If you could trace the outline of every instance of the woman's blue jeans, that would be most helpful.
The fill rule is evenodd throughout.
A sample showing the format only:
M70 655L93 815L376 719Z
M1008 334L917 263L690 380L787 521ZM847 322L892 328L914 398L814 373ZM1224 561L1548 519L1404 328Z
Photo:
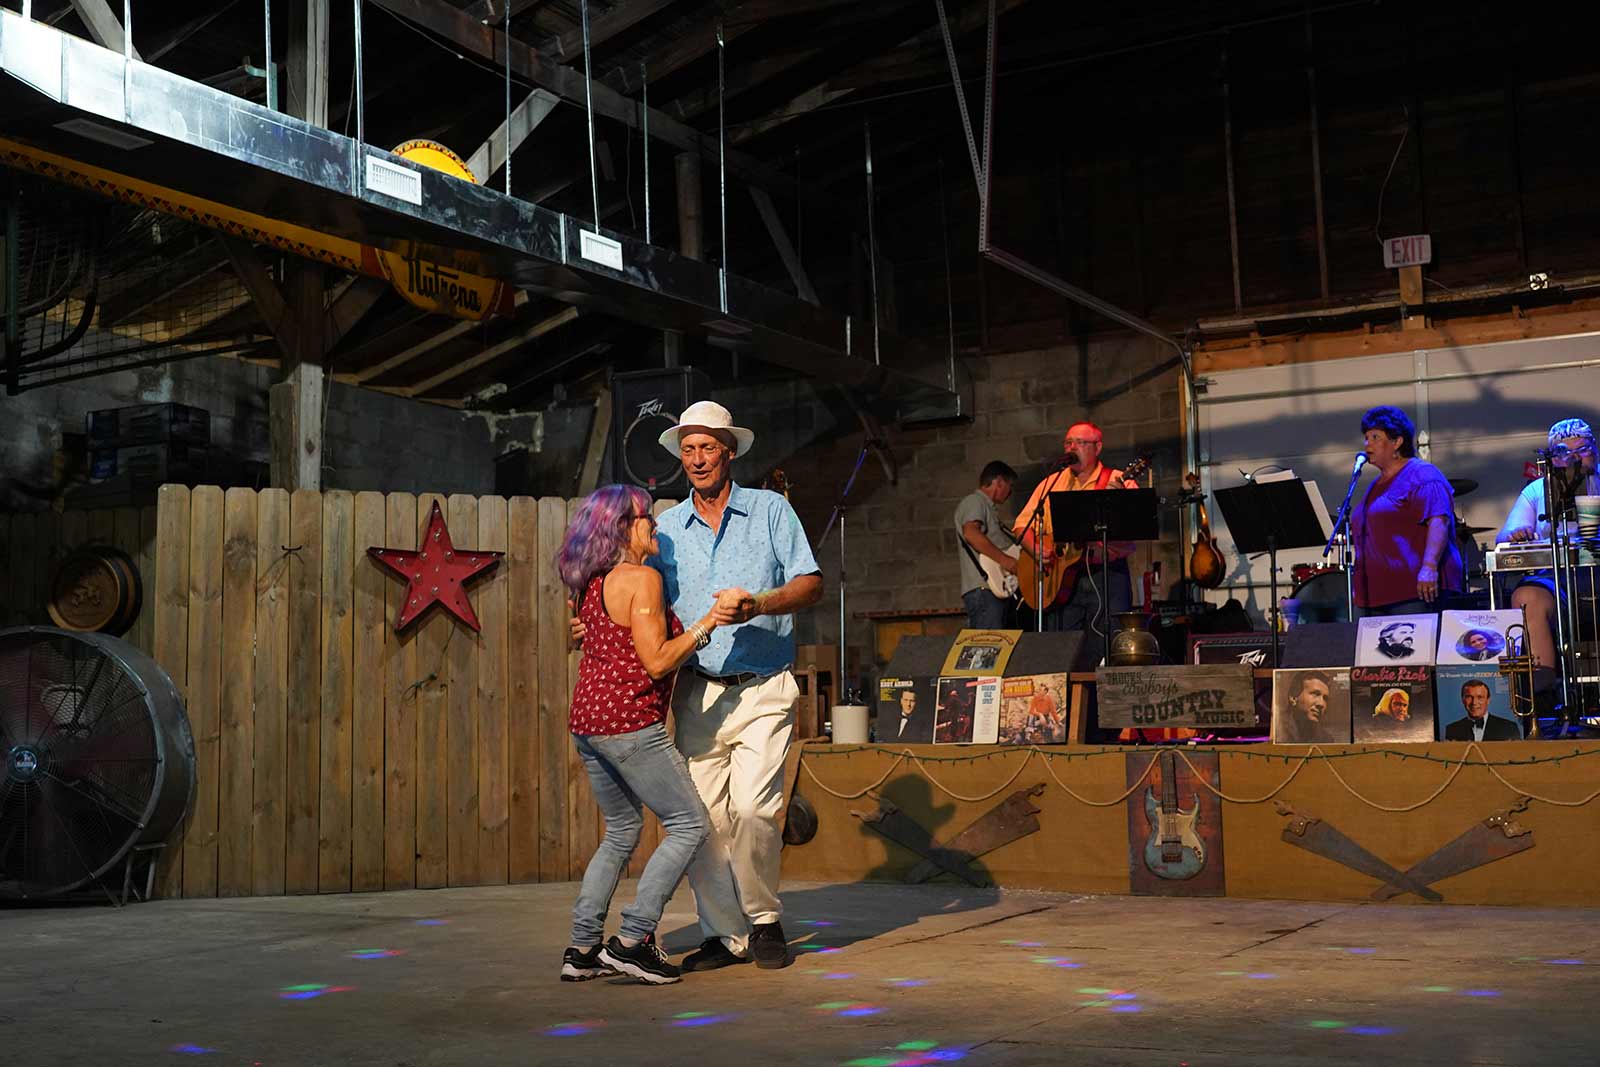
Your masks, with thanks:
M665 832L639 879L634 901L622 910L621 937L640 940L654 932L665 907L709 833L710 819L689 775L684 760L661 723L639 730L619 735L572 736L607 826L603 838L587 866L573 913L572 945L583 949L601 942L611 899L638 842L643 824L643 807L657 815ZM737 891L730 875L699 891L730 894L729 906L738 914Z

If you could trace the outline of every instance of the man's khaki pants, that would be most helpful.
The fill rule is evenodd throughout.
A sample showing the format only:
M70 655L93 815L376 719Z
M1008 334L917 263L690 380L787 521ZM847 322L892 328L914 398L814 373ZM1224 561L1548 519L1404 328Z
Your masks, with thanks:
M697 883L705 876L706 864L731 862L743 910L751 924L776 923L782 910L778 895L782 841L779 823L784 793L783 770L793 731L798 687L790 670L728 688L686 669L679 675L673 698L676 741L711 819L712 834L687 873L694 888L704 938L722 936L732 950L742 952L744 946L730 936L730 917L709 913Z

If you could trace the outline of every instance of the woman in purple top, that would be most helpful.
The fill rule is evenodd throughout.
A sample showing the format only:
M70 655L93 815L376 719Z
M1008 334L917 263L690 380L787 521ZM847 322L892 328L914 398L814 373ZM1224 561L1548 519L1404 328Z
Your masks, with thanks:
M1458 591L1462 588L1463 566L1454 538L1453 490L1438 468L1414 456L1415 426L1403 411L1390 405L1371 408L1362 419L1366 458L1380 473L1352 514L1356 558L1354 582L1355 602L1364 615L1399 615L1439 611L1441 591Z

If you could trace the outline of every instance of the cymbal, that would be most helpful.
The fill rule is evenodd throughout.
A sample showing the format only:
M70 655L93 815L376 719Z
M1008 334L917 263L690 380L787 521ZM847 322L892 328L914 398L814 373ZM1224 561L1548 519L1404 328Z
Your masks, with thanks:
M1455 496L1463 496L1471 493L1479 487L1479 483L1475 479L1461 478L1453 478L1447 480Z

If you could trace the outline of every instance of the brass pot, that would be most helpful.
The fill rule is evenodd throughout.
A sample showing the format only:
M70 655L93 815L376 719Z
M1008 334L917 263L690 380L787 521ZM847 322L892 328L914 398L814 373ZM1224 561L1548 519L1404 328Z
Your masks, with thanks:
M1112 636L1107 661L1108 665L1119 666L1154 665L1161 662L1161 653L1158 640L1148 629L1149 615L1142 611L1119 612L1115 616L1120 627Z

